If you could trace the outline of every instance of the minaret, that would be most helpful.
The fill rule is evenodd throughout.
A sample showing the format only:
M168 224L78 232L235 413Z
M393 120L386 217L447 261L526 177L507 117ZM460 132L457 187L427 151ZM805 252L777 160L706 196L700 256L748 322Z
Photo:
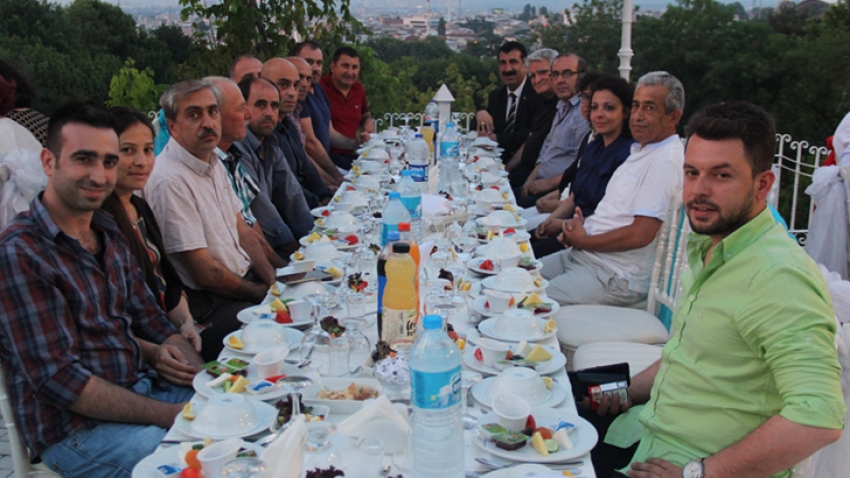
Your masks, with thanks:
M426 39L429 35L430 33L430 29L431 7L431 0L426 0L426 28L425 35Z

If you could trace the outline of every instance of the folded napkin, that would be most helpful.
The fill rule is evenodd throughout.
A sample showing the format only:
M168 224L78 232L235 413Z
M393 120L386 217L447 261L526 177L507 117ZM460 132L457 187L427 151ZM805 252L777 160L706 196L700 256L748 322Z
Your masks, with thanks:
M442 196L427 194L422 194L422 215L425 217L431 217L444 216L450 214L452 210L448 200Z
M270 444L262 454L261 459L266 463L266 468L259 478L300 478L302 469L303 449L307 439L307 429L304 415L297 415L292 423L275 441Z
M358 433L363 430L365 425L369 422L376 419L388 419L394 422L402 432L408 433L410 429L410 425L398 410L386 396L382 395L375 400L368 403L359 411L338 424L337 430L343 435L354 437L359 437Z

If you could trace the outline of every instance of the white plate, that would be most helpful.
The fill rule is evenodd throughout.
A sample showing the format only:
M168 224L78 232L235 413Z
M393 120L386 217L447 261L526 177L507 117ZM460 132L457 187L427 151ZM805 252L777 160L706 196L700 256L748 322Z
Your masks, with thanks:
M209 437L215 440L222 440L232 438L241 438L256 435L267 430L278 415L278 411L274 406L258 400L251 400L260 416L256 426L244 433L233 435L214 435L206 434L195 431L194 423L183 418L179 413L174 421L174 429L191 437L201 439ZM197 395L192 400L193 406L196 410L200 408L206 400Z
M300 343L304 333L293 328L285 328L287 345L291 351L292 351L300 347ZM229 333L223 340L226 349L230 351L243 354L254 355L266 349L243 348L242 350L238 350L231 347L228 343L228 341L231 336L235 336L241 340L242 329Z
M497 469L485 474L480 478L521 478L541 476L544 477L558 477L562 476L561 472L550 469L542 465L534 464L519 464L513 467Z
M516 233L508 235L503 235L503 237L509 238L514 240L515 242L520 243L527 241L531 239L531 234L524 230L520 229ZM479 242L483 244L490 243L485 238L483 239L479 237Z
M193 382L193 387L200 396L207 398L223 393L223 387L210 388L206 383L214 379L212 376L204 371L195 375ZM255 395L247 392L242 393L246 398L265 401L275 400L283 397L288 394L286 387L274 387L267 393ZM257 373L257 367L252 363L247 367L248 373L247 378L251 384L257 383L260 379ZM284 364L281 370L281 374L293 376L300 375L301 371L295 366ZM229 359L229 357L223 357L218 360L223 362Z
M183 465L180 456L181 446L171 446L167 447L157 447L154 453L141 460L132 470L132 478L160 478L156 468L163 465L172 464L178 464ZM256 444L243 441L242 448L255 452L259 458L262 454L264 448ZM200 440L191 444L193 445L204 444Z
M555 331L532 337L509 337L501 335L494 330L496 318L489 318L481 322L478 327L480 333L484 336L507 342L518 342L522 340L529 342L537 342L553 336L557 333L557 328ZM538 318L541 323L541 328L545 326L547 319Z
M503 223L502 226L503 229L512 227L516 229L517 228L524 228L528 221L526 218L519 217L521 219L508 223ZM484 226L483 222L483 218L476 219L476 224L483 227Z
M494 281L495 277L487 277L481 281L482 285L486 288L506 292L524 292L528 293L540 289L545 289L549 286L549 281L543 278L540 286L533 285L529 288L511 287L505 287L496 285Z
M470 389L474 399L480 404L489 410L492 405L492 398L487 393L496 378L495 376L485 378ZM545 400L535 403L528 402L534 407L540 407L551 408L560 405L566 398L568 394L566 389L556 381L553 382L549 397ZM491 423L489 422L482 422L480 418L478 423Z
M331 207L327 206L321 206L323 207L318 207L311 210L311 214L316 218L321 218L323 219L327 217L322 215L323 212L328 211L332 212L335 210Z
M486 257L477 257L469 259L466 263L467 268L477 273L485 275L495 275L499 273L501 269L497 262L494 258L485 256ZM481 269L480 266L485 260L490 260L494 262L494 267L493 271Z
M330 242L339 250L342 251L348 250L352 250L362 245L362 238L358 237L358 242L353 245L348 244L348 242L341 239L334 240ZM304 247L306 247L312 243L307 241L309 236L306 236L299 239L299 243Z
M546 375L555 373L564 369L567 361L566 357L557 347L551 346L543 346L547 351L553 355L553 358L544 362L539 362L535 369L539 375ZM488 366L474 357L475 350L479 347L468 344L462 355L463 361L470 368L483 374L492 375L496 375L501 372L492 366Z
M275 313L268 304L249 307L238 312L237 319L243 323L247 324L255 320L267 320L274 321L275 317ZM280 324L286 327L298 327L312 324L312 320L308 318L308 319L301 321L295 321L294 318L292 323L284 324Z
M474 312L485 317L494 317L501 314L493 311L486 307L487 300L486 296L479 296L473 300L470 304ZM552 307L551 311L535 314L536 317L541 318L549 317L555 313L560 309L560 305L553 300L551 303ZM518 293L513 293L517 296L523 296L526 294ZM517 302L522 299L517 298Z
M564 421L576 424L576 429L568 435L574 446L571 450L560 450L547 456L540 455L529 444L515 451L503 450L495 446L494 442L489 440L485 442L479 439L475 440L475 445L495 456L517 462L528 463L559 463L579 457L591 451L598 440L598 433L589 422L575 414L561 409L548 409L544 407L537 406L532 408L532 415L539 427ZM479 423L483 424L492 423L497 423L498 419L494 413L489 413L479 418Z
M302 390L302 396L305 403L323 405L330 407L331 414L348 415L354 414L362 408L365 401L347 400L321 400L316 398L318 392L325 387L332 391L346 388L353 382L359 386L363 385L367 385L376 390L381 394L382 388L376 379L362 378L323 378L315 379L313 385Z

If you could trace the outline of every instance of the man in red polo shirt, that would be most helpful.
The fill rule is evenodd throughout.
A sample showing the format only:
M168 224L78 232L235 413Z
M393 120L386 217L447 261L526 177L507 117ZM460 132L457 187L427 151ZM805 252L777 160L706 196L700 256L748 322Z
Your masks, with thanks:
M337 49L333 55L329 73L319 81L330 102L331 108L331 120L333 128L345 137L352 139L354 145L368 141L371 134L375 132L375 125L368 108L365 89L358 80L360 68L360 62L359 53L352 47L344 46ZM332 147L330 157L337 166L345 170L351 169L351 162L357 157L353 149L341 149ZM358 137L358 128L360 132Z

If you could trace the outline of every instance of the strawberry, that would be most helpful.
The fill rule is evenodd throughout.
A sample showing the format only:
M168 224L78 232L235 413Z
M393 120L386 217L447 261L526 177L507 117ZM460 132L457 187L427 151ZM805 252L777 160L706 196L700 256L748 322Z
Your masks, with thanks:
M356 235L352 234L343 238L350 245L355 245L359 242L359 238Z
M184 468L180 474L180 478L203 478L201 471L193 468Z
M498 186L491 186L490 189L494 189L498 191L500 190Z
M326 209L320 214L324 217L328 217L331 213L330 210Z
M362 273L355 273L348 276L347 282L350 289L356 292L361 292L368 286L368 282L362 279Z
M477 348L474 353L474 357L478 360L483 362L483 355L480 348Z
M487 259L480 264L479 268L483 270L487 270L490 271L494 270L494 264L492 260L488 259Z
M535 429L536 427L536 422L533 416L529 415L526 422L525 427L527 430L528 428Z
M289 324L294 322L288 311L280 310L276 312L275 322L282 324Z
M485 305L484 303L486 309L489 309L490 308L489 301L485 301Z
M516 234L516 232L515 228L511 227L508 228L503 231L503 235Z
M357 189L352 186L347 186L346 189L346 191L357 191L355 190Z

